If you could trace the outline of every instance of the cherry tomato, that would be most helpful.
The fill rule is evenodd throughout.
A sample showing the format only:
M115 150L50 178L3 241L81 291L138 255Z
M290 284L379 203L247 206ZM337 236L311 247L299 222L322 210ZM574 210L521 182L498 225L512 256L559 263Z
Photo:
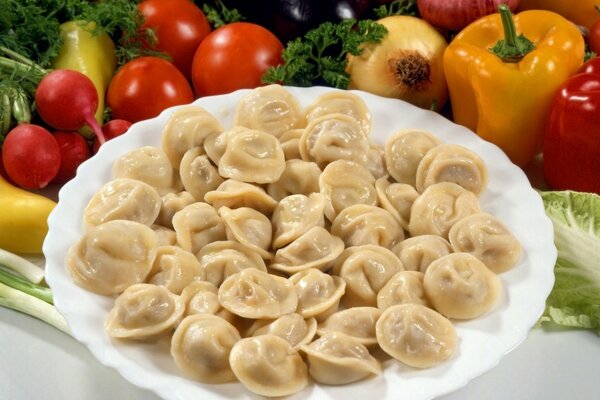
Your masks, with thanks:
M588 39L589 46L591 51L595 52L598 55L600 55L600 19L594 23L591 27L589 32Z
M60 165L60 152L58 144L52 134L42 127L37 125L25 123L15 127L7 134L2 147L2 154L3 164L7 174L18 186L28 189L39 189L48 185L57 175Z
M186 78L190 80L191 67L194 54L199 44L210 32L211 28L204 13L191 0L144 0L137 6L144 18L144 22L140 28L152 28L155 32L158 41L151 48L167 53L171 58L176 67L183 73Z
M125 133L130 127L132 123L128 121L120 119L114 119L109 121L102 126L102 131L106 140L107 141L112 139ZM95 137L92 149L94 154L96 154L101 145Z
M276 36L266 29L257 24L241 22L237 22L222 26L211 33L202 41L195 54L192 66L192 81L197 96L204 96L228 93L243 88L255 88L261 85L261 79L265 71L270 67L282 63L281 54L283 50L283 45Z
M52 182L57 183L65 183L74 177L77 169L82 162L88 159L91 155L90 149L87 142L82 136L75 132L59 131L55 131L53 135L59 146L60 152L60 167L56 176Z
M135 122L157 116L163 110L169 107L192 102L194 98L192 90L188 82L178 69L170 62L157 57L140 57L125 64L115 75L111 81L107 94L107 102L115 119L124 119L131 122Z

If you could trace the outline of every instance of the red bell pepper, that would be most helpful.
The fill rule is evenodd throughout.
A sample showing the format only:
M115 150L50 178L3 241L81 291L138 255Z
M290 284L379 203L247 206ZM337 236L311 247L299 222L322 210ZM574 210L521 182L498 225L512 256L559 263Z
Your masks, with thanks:
M600 193L600 58L594 58L583 65L576 74L563 83L554 97L547 121L543 151L544 160L543 165L545 179L551 190L571 190Z

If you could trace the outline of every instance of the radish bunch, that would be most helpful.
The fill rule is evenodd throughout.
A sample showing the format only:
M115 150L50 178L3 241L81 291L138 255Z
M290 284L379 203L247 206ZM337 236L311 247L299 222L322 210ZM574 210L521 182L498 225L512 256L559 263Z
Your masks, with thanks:
M107 137L112 138L125 132L131 124L126 121L110 121L106 126L107 136L103 131L94 116L98 106L98 95L92 81L82 73L73 70L59 69L51 72L41 80L36 90L35 99L38 114L45 123L56 130L53 135L45 127L28 123L20 124L8 133L2 147L2 164L9 178L21 187L29 189L40 189L51 183L64 183L73 177L78 166L92 155L89 143L75 131L85 126L91 128L95 135L94 153Z

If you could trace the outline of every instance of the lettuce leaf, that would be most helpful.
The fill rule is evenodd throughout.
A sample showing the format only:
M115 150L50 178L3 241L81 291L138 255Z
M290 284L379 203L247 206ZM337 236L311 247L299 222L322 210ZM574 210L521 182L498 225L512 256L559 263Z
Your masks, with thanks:
M541 192L547 214L553 222L556 247L558 251L558 258L554 269L555 275L555 283L552 291L547 301L545 312L540 322L552 322L563 326L593 329L600 335L600 196L594 194L568 191L558 192Z

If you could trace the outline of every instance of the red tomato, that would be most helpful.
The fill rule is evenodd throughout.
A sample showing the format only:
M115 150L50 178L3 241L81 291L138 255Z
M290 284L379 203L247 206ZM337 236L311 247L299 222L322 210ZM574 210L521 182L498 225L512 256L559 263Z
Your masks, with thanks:
M596 54L600 56L600 19L594 23L591 27L589 32L588 39L589 46L591 51L595 52Z
M23 123L12 129L6 136L2 149L2 156L4 168L11 179L19 186L26 189L39 189L44 187L55 178L60 166L60 152L58 144L52 134L42 127L34 124Z
M57 183L65 183L74 177L77 169L82 162L88 159L91 155L90 149L87 142L82 136L75 132L55 131L53 135L59 146L61 158L60 167L58 173L52 182Z
M120 119L113 119L104 124L101 129L107 142L109 140L110 140L125 133L130 127L132 123L128 121ZM96 154L101 145L95 136L92 149L94 154Z
M194 98L192 90L188 82L178 69L170 62L157 57L140 57L125 64L115 75L110 83L107 94L107 102L115 119L124 119L131 122L135 122L157 116L163 110L169 107L192 102Z
M192 66L192 81L197 96L204 96L228 93L243 88L255 88L261 85L261 79L265 71L270 67L282 63L281 54L283 50L283 45L276 36L266 29L258 25L250 23L238 22L229 24L215 30L204 39L196 51Z
M137 6L144 17L144 22L141 28L149 28L154 29L158 41L152 48L168 54L177 68L183 73L186 78L190 79L191 66L195 51L200 43L210 32L211 28L202 10L189 0L144 0Z

